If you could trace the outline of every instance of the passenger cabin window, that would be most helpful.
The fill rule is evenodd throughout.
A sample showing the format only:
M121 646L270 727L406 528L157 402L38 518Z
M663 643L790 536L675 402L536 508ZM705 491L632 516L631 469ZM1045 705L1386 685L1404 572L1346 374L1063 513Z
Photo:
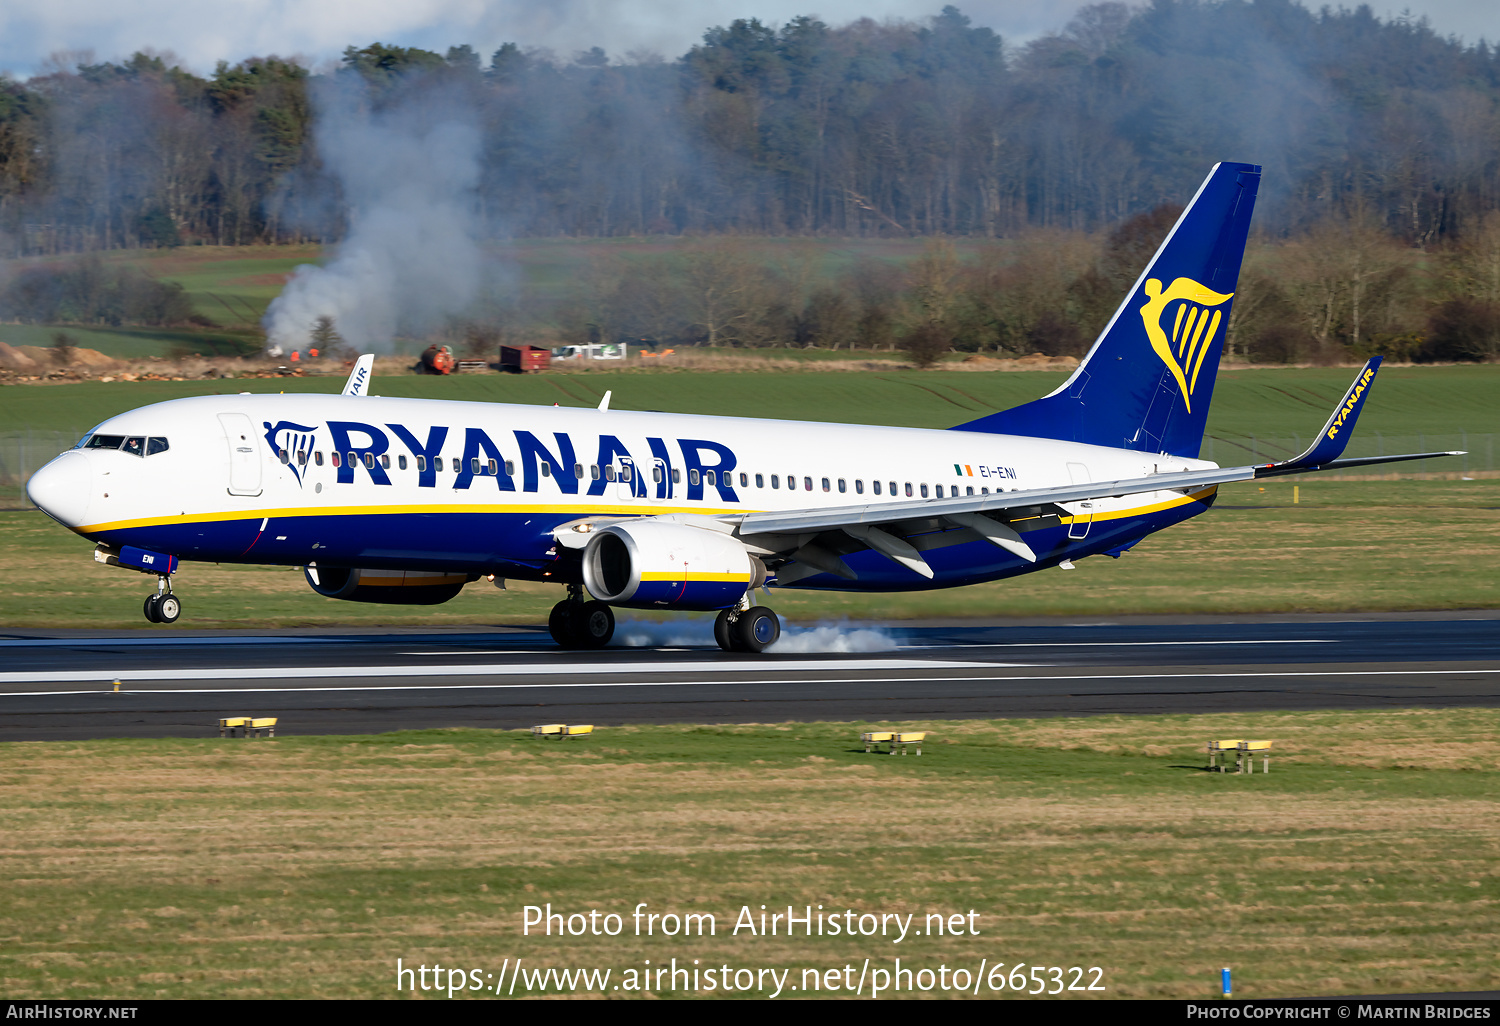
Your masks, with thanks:
M391 461L388 454L382 454L380 457L380 462L383 469L389 469L391 465ZM404 458L403 460L403 467L404 465Z
M878 495L882 494L882 486L881 482L877 480L872 482L872 488L873 494Z
M923 498L929 498L929 486L925 483L920 485L920 496ZM910 494L910 485L908 485L908 494Z
M841 493L846 493L847 489L845 479L840 478L842 479L838 479L838 491Z
M826 493L831 491L831 484L829 478L825 477L821 479L821 485L822 491Z
M426 472L426 457L422 455L418 455L416 458L416 469L420 472Z
M748 487L748 475L742 471L739 475L739 483L741 487Z
M615 481L616 477L616 467L612 464L603 466L603 475L605 480L609 482Z
M856 479L855 484L855 490L856 494L864 494L864 487L862 479Z
M514 476L514 461L505 461L505 471L507 476Z
M461 471L461 459L458 457L453 457L451 466L453 472L457 473Z
M297 454L297 462L299 466L306 466L308 462L308 452L305 450L299 450Z
M341 466L341 462L340 454L336 451L330 452L330 465L336 468Z
M348 466L352 467L356 466L358 459L356 452L351 451L347 453L347 462Z
M677 468L673 468L671 472L672 483L677 484L681 482L681 471Z
M889 494L893 497L897 496L898 492L898 487L897 482L891 481L889 484Z
M314 451L314 462L316 466L323 466L324 462L324 457L322 451Z
M601 476L601 471L599 465L590 465L589 471L591 480L599 480Z
M540 464L540 472L542 477L551 477L551 464L543 459Z
M913 496L913 488L912 483L908 482L905 485L905 494L908 498Z
M373 469L375 461L372 453L366 452L363 456L363 460L364 464L367 469Z
M779 489L779 476L774 474L770 476L771 484L771 489Z
M974 490L973 486L966 486L966 495L970 496L974 495Z
M633 473L631 465L623 465L620 469L619 477L620 481L627 483L633 481Z
M695 486L700 484L700 473L698 469L689 470L689 484Z
M398 470L404 470L408 469L408 459L406 455L398 455Z
M663 469L659 464L652 467L652 479L654 483L662 483L664 475L663 473Z
M574 474L577 479L581 480L584 476L583 464L574 464Z
M809 491L813 491L813 482L811 477L804 477L804 490Z
M487 461L487 468L489 476L497 476L498 472L498 463L494 458Z
M716 486L716 472L713 470L708 470L704 472L704 479L707 486Z
M290 459L288 451L284 449L280 449L278 452L279 461L283 464L288 464Z
M764 479L763 475L759 473L755 475L755 487L759 489L764 488Z

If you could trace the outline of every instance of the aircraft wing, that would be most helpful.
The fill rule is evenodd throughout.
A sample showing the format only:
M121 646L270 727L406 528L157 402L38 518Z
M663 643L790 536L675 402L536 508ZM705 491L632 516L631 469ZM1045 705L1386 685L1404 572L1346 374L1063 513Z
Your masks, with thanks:
M1188 491L1221 484L1256 478L1255 467L1237 467L1211 470L1166 473L1139 478L939 499L918 500L784 512L749 513L739 519L739 534L796 533L844 528L849 525L877 525L916 518L970 514L1003 513L1021 508L1128 495L1166 489Z
M1161 473L1135 478L985 494L789 511L761 512L723 518L750 547L766 557L792 559L796 564L777 572L783 584L823 571L850 579L855 576L839 556L868 547L924 576L933 576L920 551L982 538L1033 563L1038 558L1012 524L1037 517L1065 513L1057 504L1172 490L1184 494L1236 481L1462 454L1454 451L1343 459L1342 454L1382 361L1376 356L1364 366L1310 448L1293 459L1269 464Z

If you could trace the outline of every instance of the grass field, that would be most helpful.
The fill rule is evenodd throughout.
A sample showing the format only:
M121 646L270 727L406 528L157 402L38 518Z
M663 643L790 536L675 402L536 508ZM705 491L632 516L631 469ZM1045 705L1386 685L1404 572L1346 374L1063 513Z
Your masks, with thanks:
M613 391L611 408L620 409L945 428L1046 395L1067 377L1061 372L884 371L848 373L811 370L800 372L669 372L641 374L599 371L578 374L415 376L376 376L372 388L380 395L541 405L596 406L606 390ZM1382 371L1360 420L1355 443L1381 435L1500 433L1500 364L1468 367L1392 367ZM85 382L43 386L14 385L0 389L0 434L25 429L81 432L108 416L148 404L188 396L246 391L336 393L342 382L328 378L289 378L272 380L208 381ZM1231 369L1221 372L1209 418L1208 435L1222 439L1242 439L1252 434L1289 439L1295 432L1310 442L1355 374L1348 368Z
M240 340L233 330L256 328L269 305L299 265L321 262L326 254L316 245L227 247L183 247L172 250L122 250L105 254L106 261L133 265L161 279L183 285L196 313L230 331L181 332L153 329L70 329L84 346L118 357L172 356L176 352L231 353ZM666 237L645 239L523 239L490 247L498 277L538 301L550 303L565 301L596 261L670 257L702 244L702 240ZM835 276L850 269L859 260L904 264L921 255L925 239L862 240L757 238L739 241L746 258L799 269L799 273ZM46 345L53 328L0 325L0 341L13 345ZM979 240L953 240L963 257L991 244Z
M667 964L790 969L789 984L807 986L802 970L909 967L1100 966L1105 997L1212 998L1223 966L1233 967L1236 998L1493 989L1500 946L1500 820L1493 813L1500 753L1494 710L1395 710L1365 713L1297 713L908 724L935 732L921 757L866 756L856 738L866 724L608 728L584 742L547 743L518 732L432 731L366 737L28 743L0 746L0 988L9 998L396 997L396 962L498 973L505 958L534 967L610 969L613 987L625 969ZM977 936L763 938L730 934L741 906L784 908L885 913L976 913ZM553 911L622 915L622 936L522 937L523 906L551 904ZM1226 736L1274 739L1270 776L1203 773L1203 741ZM640 901L653 913L713 913L714 937L631 937L630 915Z
M1110 615L1132 613L1267 612L1493 608L1500 604L1500 481L1305 481L1299 484L1301 502L1293 506L1292 484L1284 479L1263 486L1245 483L1222 488L1219 508L1147 539L1118 560L1100 556L1078 561L1074 571L1050 570L1005 582L932 592L869 596L776 590L770 604L794 625L846 619L883 621L942 616ZM503 593L482 582L469 585L459 597L439 607L380 606L325 599L312 593L299 569L184 563L175 581L186 611L179 626L215 627L406 624L541 623L562 592L555 586L512 582ZM152 585L149 577L92 562L92 546L34 511L0 513L0 564L7 567L7 587L0 597L0 624L16 627L66 624L170 630L145 623L139 604ZM654 615L622 610L621 619Z

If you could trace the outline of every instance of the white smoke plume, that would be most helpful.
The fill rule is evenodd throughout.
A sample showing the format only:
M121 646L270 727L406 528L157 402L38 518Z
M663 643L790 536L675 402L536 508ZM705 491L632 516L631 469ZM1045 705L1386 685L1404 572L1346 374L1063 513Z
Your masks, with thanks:
M482 262L474 200L480 175L481 136L472 104L446 90L412 89L385 110L372 110L363 86L351 76L337 76L338 80L317 93L316 145L327 172L340 184L348 223L347 236L326 266L302 265L263 317L269 343L289 350L305 348L317 319L330 316L343 339L362 352L389 352L397 332L417 332L467 308L479 292Z
M886 630L827 623L805 628L784 624L780 640L765 651L774 654L837 654L887 652L901 647L898 638ZM618 624L611 645L621 647L677 648L682 647L718 648L713 635L713 618L703 618L663 621L625 621Z

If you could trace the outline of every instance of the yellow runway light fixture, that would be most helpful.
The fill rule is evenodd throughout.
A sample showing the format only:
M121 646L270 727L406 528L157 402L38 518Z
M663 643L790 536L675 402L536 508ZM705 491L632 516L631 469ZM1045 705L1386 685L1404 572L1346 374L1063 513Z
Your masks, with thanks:
M1253 763L1256 754L1260 754L1263 759L1263 773L1269 773L1269 756L1272 742L1268 740L1243 740L1238 743L1238 750L1240 763L1239 772L1254 774Z
M1228 753L1235 752L1238 759L1239 746L1244 743L1238 739L1230 739L1228 740L1210 740L1207 744L1207 751L1210 771L1227 772ZM1225 758L1222 764L1218 761L1221 755Z

